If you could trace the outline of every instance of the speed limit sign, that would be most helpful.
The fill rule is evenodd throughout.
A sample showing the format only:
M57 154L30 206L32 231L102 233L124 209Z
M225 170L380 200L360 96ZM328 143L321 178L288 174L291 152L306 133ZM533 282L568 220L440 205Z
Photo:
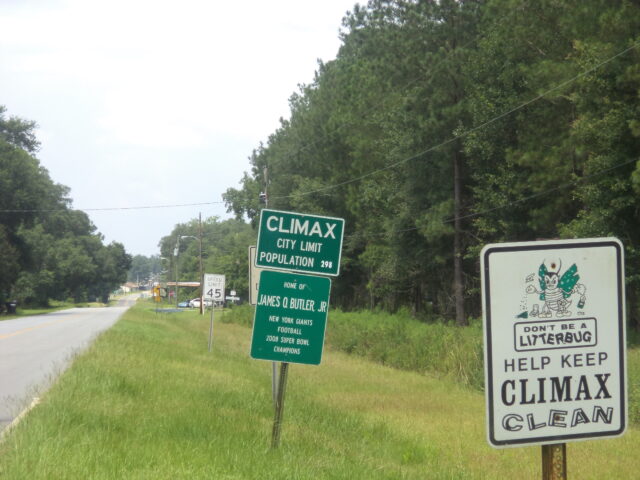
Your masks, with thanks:
M216 302L223 302L225 298L225 275L219 274L204 274L204 292L203 297L208 300L212 300Z

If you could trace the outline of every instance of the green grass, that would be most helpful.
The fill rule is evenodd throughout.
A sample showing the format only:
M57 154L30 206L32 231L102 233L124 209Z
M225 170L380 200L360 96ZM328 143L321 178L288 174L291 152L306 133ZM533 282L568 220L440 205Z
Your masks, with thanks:
M5 314L7 313L0 314L0 321L5 320L19 318L24 316L28 316L44 314L75 307L82 306L86 306L86 304L81 305L77 305L71 302L57 301L50 301L49 307L28 307L23 308L19 304L15 314Z
M28 316L39 315L58 311L71 308L103 308L117 303L117 299L111 299L108 305L101 302L84 302L76 303L69 301L64 301L50 300L48 307L32 307L28 306L23 308L19 304L16 314L0 314L0 321L18 318Z
M327 348L321 367L291 365L280 449L269 450L272 418L270 363L249 359L250 329L243 325L216 323L213 353L207 353L209 317L192 312L156 314L144 303L131 310L72 365L37 406L0 445L0 479L280 479L484 479L540 477L540 447L493 450L485 441L484 399L480 392L447 378L398 370ZM575 443L568 445L568 469L572 479L633 478L640 468L638 431L633 428L621 439ZM239 312L224 313L224 319L231 320Z
M345 312L331 310L327 330L327 343L333 348L396 368L428 374L440 378L447 378L482 392L484 387L482 331L481 321L475 321L468 327L461 328L441 323L426 323L418 321L405 313L391 314L380 312ZM628 349L628 369L629 421L635 425L640 425L640 342L637 334L631 333ZM225 321L247 326L251 326L253 319L253 308L245 305L230 310L224 317Z
M332 310L329 315L325 341L334 348L349 354L360 356L382 364L401 369L453 379L464 385L482 390L484 382L482 332L481 322L477 321L468 327L459 328L439 322L433 323L420 322L406 313L393 314L367 311L355 312L343 312L339 310ZM246 306L236 307L226 314L225 321L247 326L251 326L253 318L253 308Z
M349 312L333 311L330 315L330 323L327 329L327 341L333 346L347 353L356 354L383 364L406 370L452 378L468 386L481 390L484 383L482 333L480 322L475 322L471 327L459 328L439 322L433 323L420 322L405 314L392 315L384 312Z

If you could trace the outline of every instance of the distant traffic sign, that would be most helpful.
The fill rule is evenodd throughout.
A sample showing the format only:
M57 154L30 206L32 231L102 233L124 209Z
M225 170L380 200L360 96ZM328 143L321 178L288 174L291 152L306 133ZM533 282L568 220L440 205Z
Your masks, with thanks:
M204 289L203 296L205 299L212 300L218 302L223 302L225 299L225 275L217 274L204 274L204 283L205 287Z
M261 213L257 247L256 266L265 268L335 276L339 274L342 244L344 231L344 220L339 218L308 215L290 212L263 209Z
M265 270L261 272L259 287L258 300L255 312L251 349L251 358L283 362L318 365L321 361L329 302L330 278Z
M256 252L256 246L249 246L249 296L248 294L250 304L255 306L257 303L258 287L260 275L262 269L255 266Z
M487 406L487 430L489 443L496 447L560 443L571 440L618 436L624 432L627 422L627 404L624 302L624 269L623 246L616 238L551 241L487 245L481 254L485 355L485 390Z

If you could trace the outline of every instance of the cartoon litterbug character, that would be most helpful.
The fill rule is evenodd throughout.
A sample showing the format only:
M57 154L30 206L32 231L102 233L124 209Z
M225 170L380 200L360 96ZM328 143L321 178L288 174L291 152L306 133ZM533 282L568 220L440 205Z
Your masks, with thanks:
M550 318L555 310L557 317L566 317L572 315L568 308L572 302L569 297L576 292L581 296L578 307L582 308L586 299L585 295L586 291L586 287L582 284L577 283L580 277L577 273L577 267L575 263L565 272L560 277L561 261L557 262L551 262L548 266L544 261L539 268L539 282L541 290L537 290L534 285L529 285L525 291L530 294L535 293L539 294L539 298L545 302L540 313L538 310L538 305L534 305L533 311L529 314L543 318Z

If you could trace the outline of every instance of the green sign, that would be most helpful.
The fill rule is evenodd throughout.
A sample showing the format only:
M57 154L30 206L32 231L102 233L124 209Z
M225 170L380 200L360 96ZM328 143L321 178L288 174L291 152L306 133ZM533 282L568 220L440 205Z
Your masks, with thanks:
M253 328L251 351L251 358L282 362L318 365L321 361L329 302L329 295L331 282L329 278L265 270L260 275L258 297Z
M255 266L264 268L334 276L339 275L339 270L344 229L344 220L339 218L307 215L297 213L263 209L261 213Z

